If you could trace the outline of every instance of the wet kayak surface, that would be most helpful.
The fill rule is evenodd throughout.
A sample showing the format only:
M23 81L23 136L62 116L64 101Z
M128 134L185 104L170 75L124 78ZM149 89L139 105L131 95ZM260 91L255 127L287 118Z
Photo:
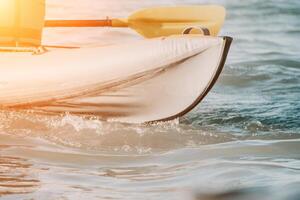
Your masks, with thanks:
M234 41L224 70L215 86L202 103L182 119L148 125L134 125L103 121L98 118L85 118L69 114L58 116L44 116L25 111L19 112L0 111L0 199L152 199L222 199L300 199L300 174L300 122L300 98L299 77L300 73L299 24L299 1L228 1L215 0L208 3L223 4L227 8L228 16L221 34L232 36ZM147 1L143 2L134 0L100 2L95 0L78 1L68 0L48 0L47 18L88 18L123 17L142 7L183 4L180 0ZM131 30L105 28L67 29L46 29L44 43L50 45L97 46L115 44L141 39ZM195 4L199 1L185 0L184 4Z

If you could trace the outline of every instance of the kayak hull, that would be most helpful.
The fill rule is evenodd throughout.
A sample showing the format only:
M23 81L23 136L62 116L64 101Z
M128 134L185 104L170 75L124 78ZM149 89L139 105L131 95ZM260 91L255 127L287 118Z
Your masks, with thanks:
M117 45L110 47L91 48L75 50L51 50L43 55L34 56L23 53L0 54L0 75L2 84L0 84L0 105L2 109L27 109L46 114L54 114L69 113L79 115L87 115L98 116L103 119L132 123L138 123L171 120L183 116L199 104L211 89L217 80L223 68L232 39L228 37L219 38L198 36L176 36L139 41L131 44Z

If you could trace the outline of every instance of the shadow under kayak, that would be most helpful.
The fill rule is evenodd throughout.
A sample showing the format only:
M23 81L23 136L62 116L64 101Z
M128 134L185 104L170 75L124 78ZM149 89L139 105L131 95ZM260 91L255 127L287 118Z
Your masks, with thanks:
M117 45L76 49L52 49L40 55L33 55L27 52L0 52L0 108L18 110L27 109L48 114L57 114L66 113L98 116L106 120L114 120L123 122L136 123L171 120L182 116L194 108L206 95L215 83L223 68L232 39L228 37L213 37L194 35L182 35L159 38L139 40L135 42Z

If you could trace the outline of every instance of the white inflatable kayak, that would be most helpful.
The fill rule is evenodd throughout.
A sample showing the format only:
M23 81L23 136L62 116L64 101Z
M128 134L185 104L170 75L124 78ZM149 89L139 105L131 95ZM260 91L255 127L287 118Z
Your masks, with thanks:
M114 120L124 122L136 123L171 120L185 114L195 107L205 96L215 83L224 65L231 41L230 37L216 37L186 35L140 40L133 43L100 47L73 49L49 49L45 53L37 55L27 52L0 52L0 109L27 109L48 114L67 113L98 116L106 120Z

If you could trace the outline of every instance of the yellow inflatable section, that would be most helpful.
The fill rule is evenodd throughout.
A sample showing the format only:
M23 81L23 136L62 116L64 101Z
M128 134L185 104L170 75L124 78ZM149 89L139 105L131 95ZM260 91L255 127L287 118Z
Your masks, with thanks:
M0 46L39 46L41 43L42 31L44 23L45 11L45 0L0 0Z

